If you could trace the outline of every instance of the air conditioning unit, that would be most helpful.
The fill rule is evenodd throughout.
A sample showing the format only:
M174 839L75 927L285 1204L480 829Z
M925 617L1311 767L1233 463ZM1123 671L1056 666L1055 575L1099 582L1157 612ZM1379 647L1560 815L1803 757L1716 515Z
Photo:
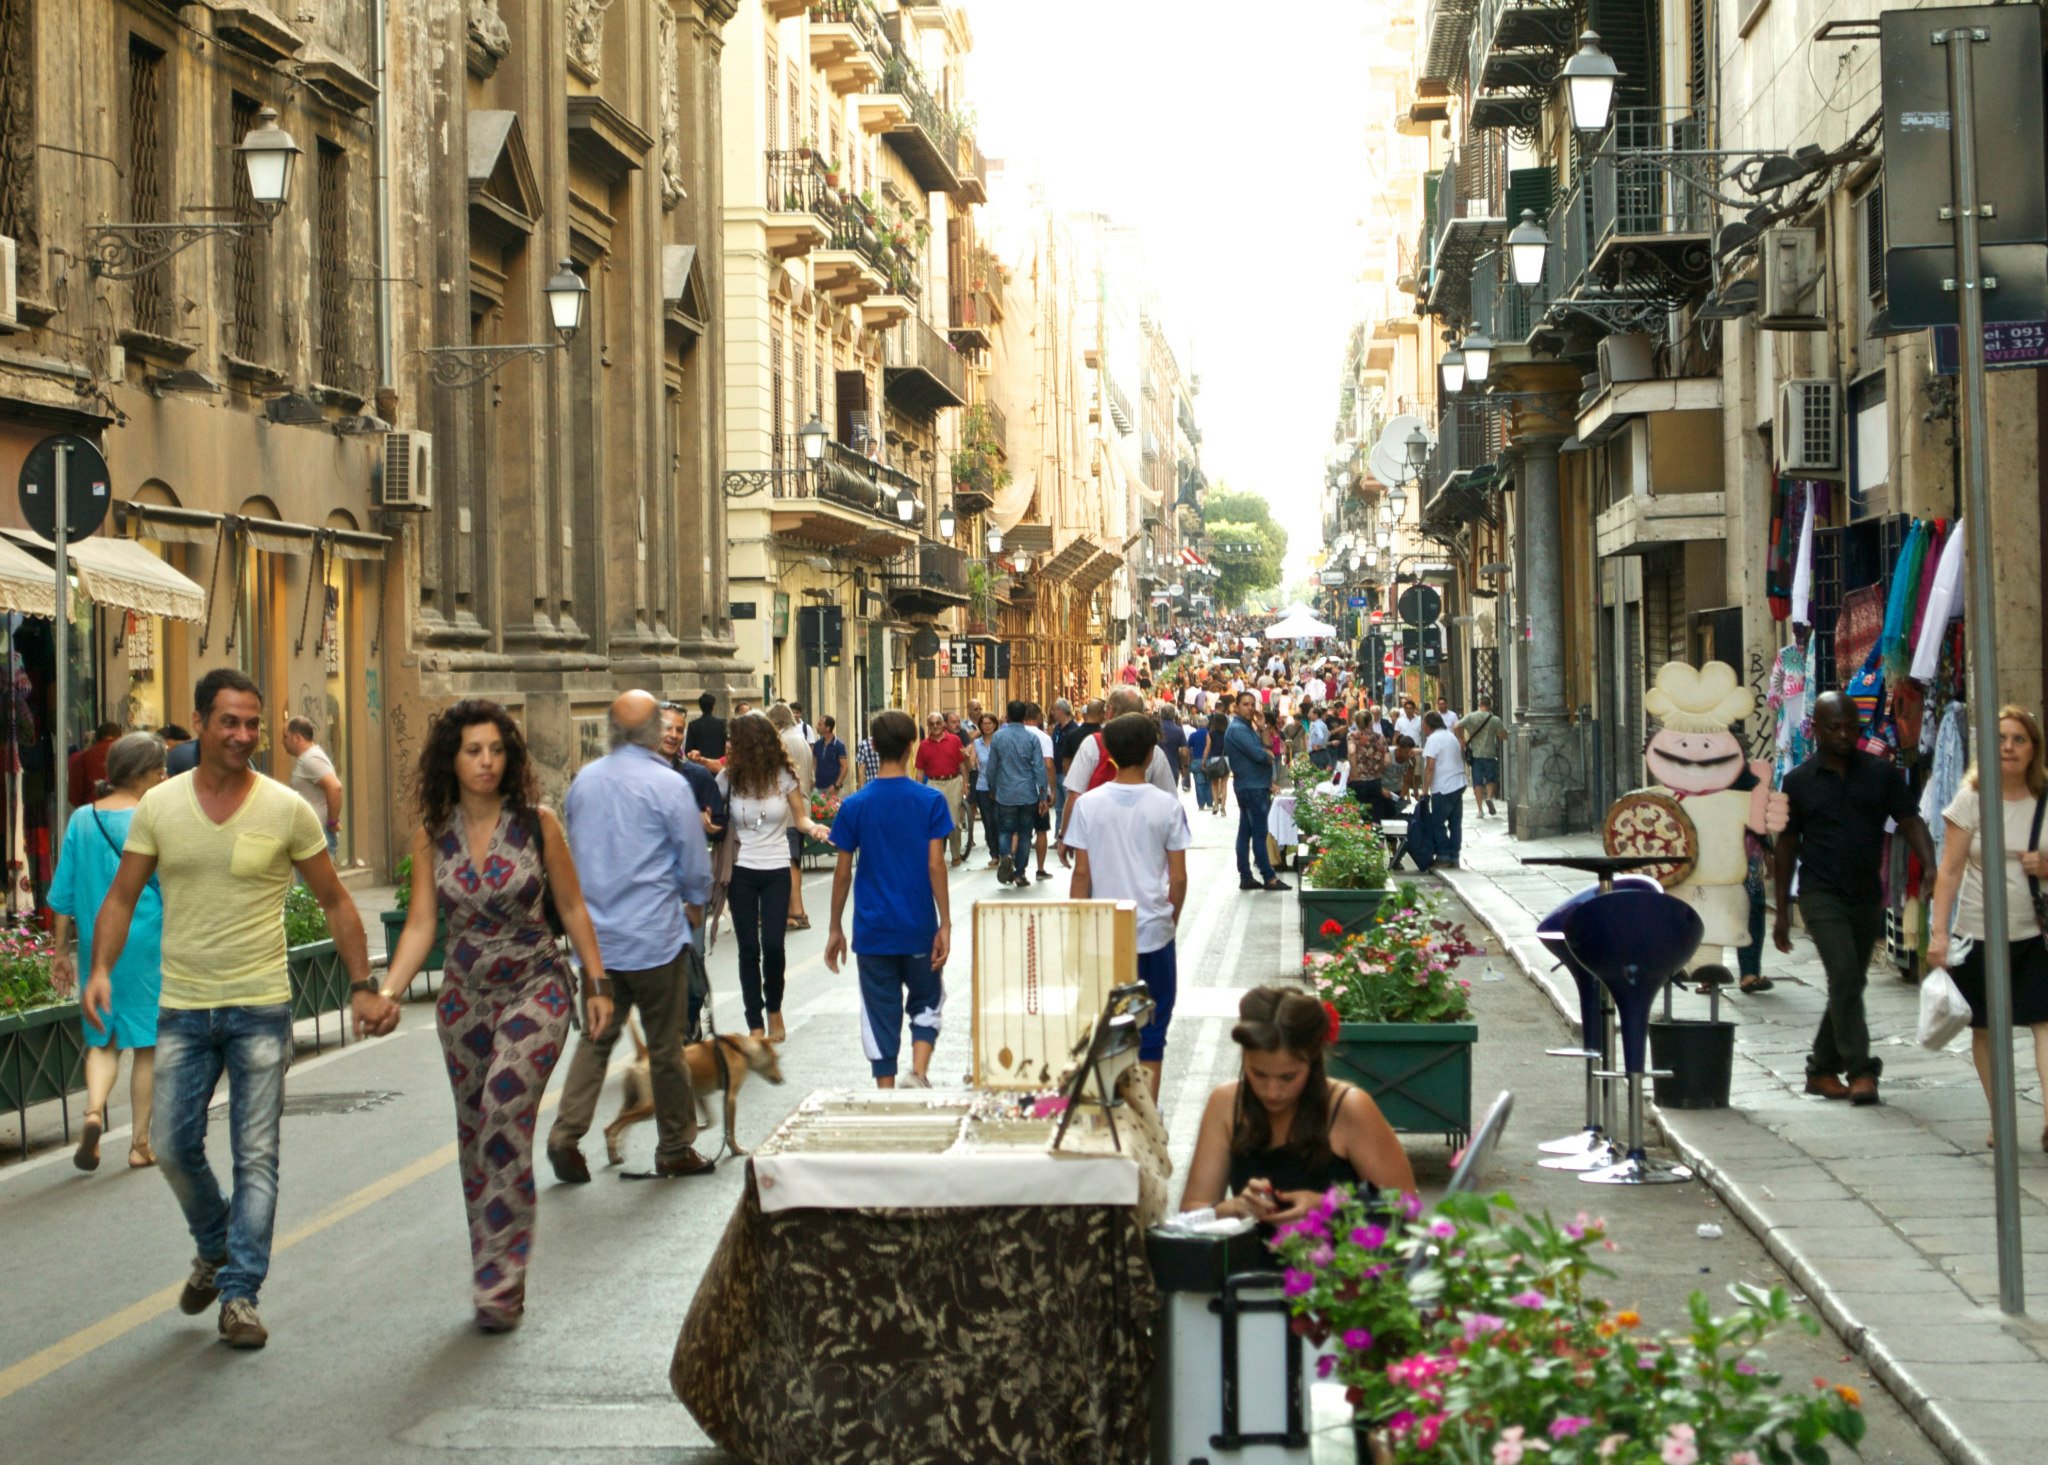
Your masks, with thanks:
M16 240L0 235L0 332L11 333L20 330L18 310L18 256Z
M433 505L432 454L432 436L424 431L388 431L384 436L384 454L379 503L384 509L426 511Z
M1607 336L1597 343L1597 360L1599 383L1602 388L1610 387L1616 383L1650 380L1654 375L1654 341L1645 334L1622 333Z
M1762 284L1759 325L1765 329L1814 331L1825 329L1826 309L1817 229L1782 227L1767 230L1760 253Z
M1839 384L1831 379L1795 379L1782 383L1774 432L1782 469L1787 472L1839 472L1841 464L1842 423Z

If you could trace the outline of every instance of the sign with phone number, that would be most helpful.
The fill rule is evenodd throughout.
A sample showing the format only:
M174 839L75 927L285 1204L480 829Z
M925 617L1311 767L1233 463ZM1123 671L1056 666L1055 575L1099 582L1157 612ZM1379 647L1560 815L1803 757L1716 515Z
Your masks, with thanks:
M1986 365L1989 370L2030 369L2048 365L2048 322L2014 322L2010 323L1987 323L1984 329ZM1959 371L1959 329L1954 326L1933 327L1933 343L1937 375L1956 375Z

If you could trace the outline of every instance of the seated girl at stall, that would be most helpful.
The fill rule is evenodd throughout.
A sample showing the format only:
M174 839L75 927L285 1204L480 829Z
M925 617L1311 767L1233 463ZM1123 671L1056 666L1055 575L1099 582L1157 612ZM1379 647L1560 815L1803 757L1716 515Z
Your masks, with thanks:
M1246 993L1239 1005L1240 1021L1231 1034L1242 1050L1240 1080L1217 1087L1207 1102L1180 1209L1212 1207L1219 1216L1247 1216L1270 1226L1299 1218L1335 1183L1363 1185L1369 1193L1414 1191L1416 1182L1404 1149L1372 1098L1356 1086L1327 1079L1323 1057L1332 1024L1328 1011L1315 997L1296 989L1266 985Z

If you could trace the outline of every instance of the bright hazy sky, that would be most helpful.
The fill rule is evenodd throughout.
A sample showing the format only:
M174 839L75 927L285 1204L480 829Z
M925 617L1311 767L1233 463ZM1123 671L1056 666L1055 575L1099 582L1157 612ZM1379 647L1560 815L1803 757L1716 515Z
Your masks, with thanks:
M1015 177L1042 182L1048 203L1065 210L1099 210L1142 231L1163 316L1183 366L1202 378L1197 411L1208 478L1264 494L1289 532L1288 579L1299 575L1320 539L1320 497L1364 236L1376 211L1374 173L1354 113L1359 72L1370 45L1357 0L1306 0L1262 8L1214 0L965 0L975 43L967 74L982 150Z

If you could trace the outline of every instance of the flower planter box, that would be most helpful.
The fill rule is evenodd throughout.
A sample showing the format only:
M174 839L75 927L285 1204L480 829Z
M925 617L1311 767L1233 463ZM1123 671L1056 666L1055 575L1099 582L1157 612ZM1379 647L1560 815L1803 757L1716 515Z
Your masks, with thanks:
M1357 934L1371 924L1382 903L1394 893L1390 889L1315 889L1304 884L1298 888L1301 931L1305 951L1334 951L1348 935ZM1343 928L1339 935L1330 936L1321 934L1324 923L1333 919Z
M1455 1147L1463 1144L1470 1134L1472 1049L1478 1038L1477 1023L1340 1023L1338 1040L1327 1049L1329 1077L1355 1083L1373 1097L1392 1127L1401 1132L1440 1133Z
M81 1014L79 1003L70 1000L0 1016L0 1108L11 1109L23 1120L30 1105L64 1097L82 1089L85 1042L80 1026Z
M384 931L387 959L394 951L409 916L406 910L389 910L381 913L380 920ZM445 965L446 922L444 917L438 921L435 939L422 968L422 972L441 970Z

